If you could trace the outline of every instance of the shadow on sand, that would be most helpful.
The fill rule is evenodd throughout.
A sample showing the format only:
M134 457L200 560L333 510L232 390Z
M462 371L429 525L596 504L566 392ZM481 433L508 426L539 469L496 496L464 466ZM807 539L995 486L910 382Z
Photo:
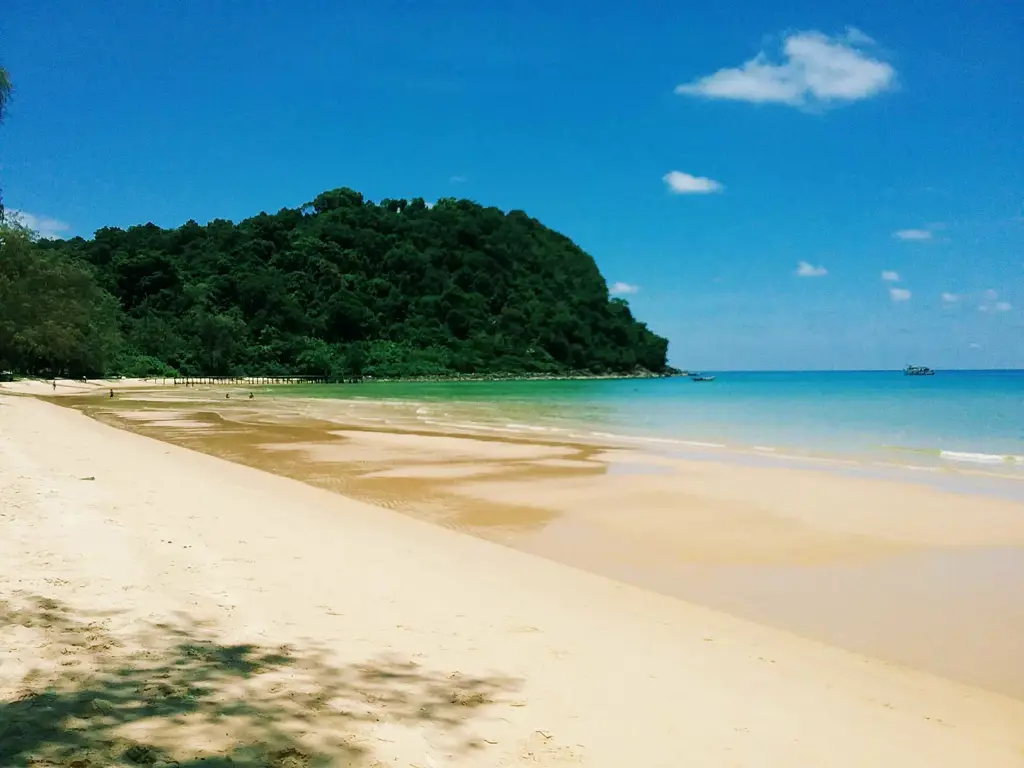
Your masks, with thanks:
M179 766L183 768L358 766L384 765L375 755L371 728L413 726L442 734L447 749L454 752L484 748L470 733L469 723L519 685L509 678L475 678L428 670L408 660L381 657L362 664L340 666L329 664L325 651L314 646L269 648L219 643L216 628L182 619L172 624L155 624L134 635L108 630L108 615L90 615L48 598L20 595L0 603L0 647L21 649L21 658L35 666L20 679L11 679L12 665L0 666L0 685L13 693L0 699L0 767L106 768L112 766Z

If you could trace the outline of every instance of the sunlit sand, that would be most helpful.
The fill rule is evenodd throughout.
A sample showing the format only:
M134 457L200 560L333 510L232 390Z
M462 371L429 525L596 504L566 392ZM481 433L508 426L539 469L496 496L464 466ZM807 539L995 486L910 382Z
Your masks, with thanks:
M0 498L6 535L0 538L0 565L8 598L0 695L12 702L46 686L90 732L98 758L119 739L131 739L164 758L255 754L272 742L299 755L417 765L723 765L1020 765L1024 755L1024 675L1016 639L1024 634L1024 505L908 484L814 472L673 459L592 443L460 433L432 434L401 408L361 403L361 416L390 420L387 429L348 419L357 406L226 399L214 392L185 396L126 393L69 402L99 420L32 399L0 397ZM176 703L189 696L211 697L189 714ZM128 704L157 695L145 719ZM17 722L40 726L34 709ZM79 632L88 642L66 646Z

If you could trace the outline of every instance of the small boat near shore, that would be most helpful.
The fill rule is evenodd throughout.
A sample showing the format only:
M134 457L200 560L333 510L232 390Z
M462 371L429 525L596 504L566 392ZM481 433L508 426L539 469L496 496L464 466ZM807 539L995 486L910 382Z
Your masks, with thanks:
M712 375L710 376L704 375L697 373L693 373L690 377L692 381L697 382L710 382L715 380L716 376Z
M913 376L930 376L935 375L934 370L925 366L920 366L908 365L903 371L904 375Z

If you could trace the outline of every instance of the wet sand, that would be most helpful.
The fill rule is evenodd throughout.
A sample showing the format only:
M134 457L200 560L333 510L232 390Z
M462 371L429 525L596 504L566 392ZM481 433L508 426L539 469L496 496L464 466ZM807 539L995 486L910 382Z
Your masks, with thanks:
M123 395L115 405L100 399L76 402L76 407L117 426L282 475L573 566L842 647L1024 699L1024 658L1018 638L1024 637L1024 503L941 491L933 487L808 470L741 466L729 462L684 461L591 442L568 441L534 433L498 434L426 424L404 403L298 401L272 398L224 401L220 390Z

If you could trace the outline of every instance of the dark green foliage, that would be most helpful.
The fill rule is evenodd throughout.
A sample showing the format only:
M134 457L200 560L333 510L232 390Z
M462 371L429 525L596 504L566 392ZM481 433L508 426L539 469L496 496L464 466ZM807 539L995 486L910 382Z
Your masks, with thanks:
M640 367L656 373L666 370L667 341L635 320L625 302L609 299L607 287L592 258L567 239L519 211L508 213L450 197L429 208L422 199L369 202L351 189L323 193L301 209L255 216L236 225L219 219L202 226L192 221L172 231L150 225L98 231L93 239L42 243L46 248L92 265L101 286L120 300L126 349L119 364L137 374L149 365L194 374L307 374L344 378L506 373L628 373Z
M33 240L29 232L15 223L0 224L0 370L73 376L94 375L110 370L120 347L119 309L115 298L97 286L89 267L58 251L41 249Z

